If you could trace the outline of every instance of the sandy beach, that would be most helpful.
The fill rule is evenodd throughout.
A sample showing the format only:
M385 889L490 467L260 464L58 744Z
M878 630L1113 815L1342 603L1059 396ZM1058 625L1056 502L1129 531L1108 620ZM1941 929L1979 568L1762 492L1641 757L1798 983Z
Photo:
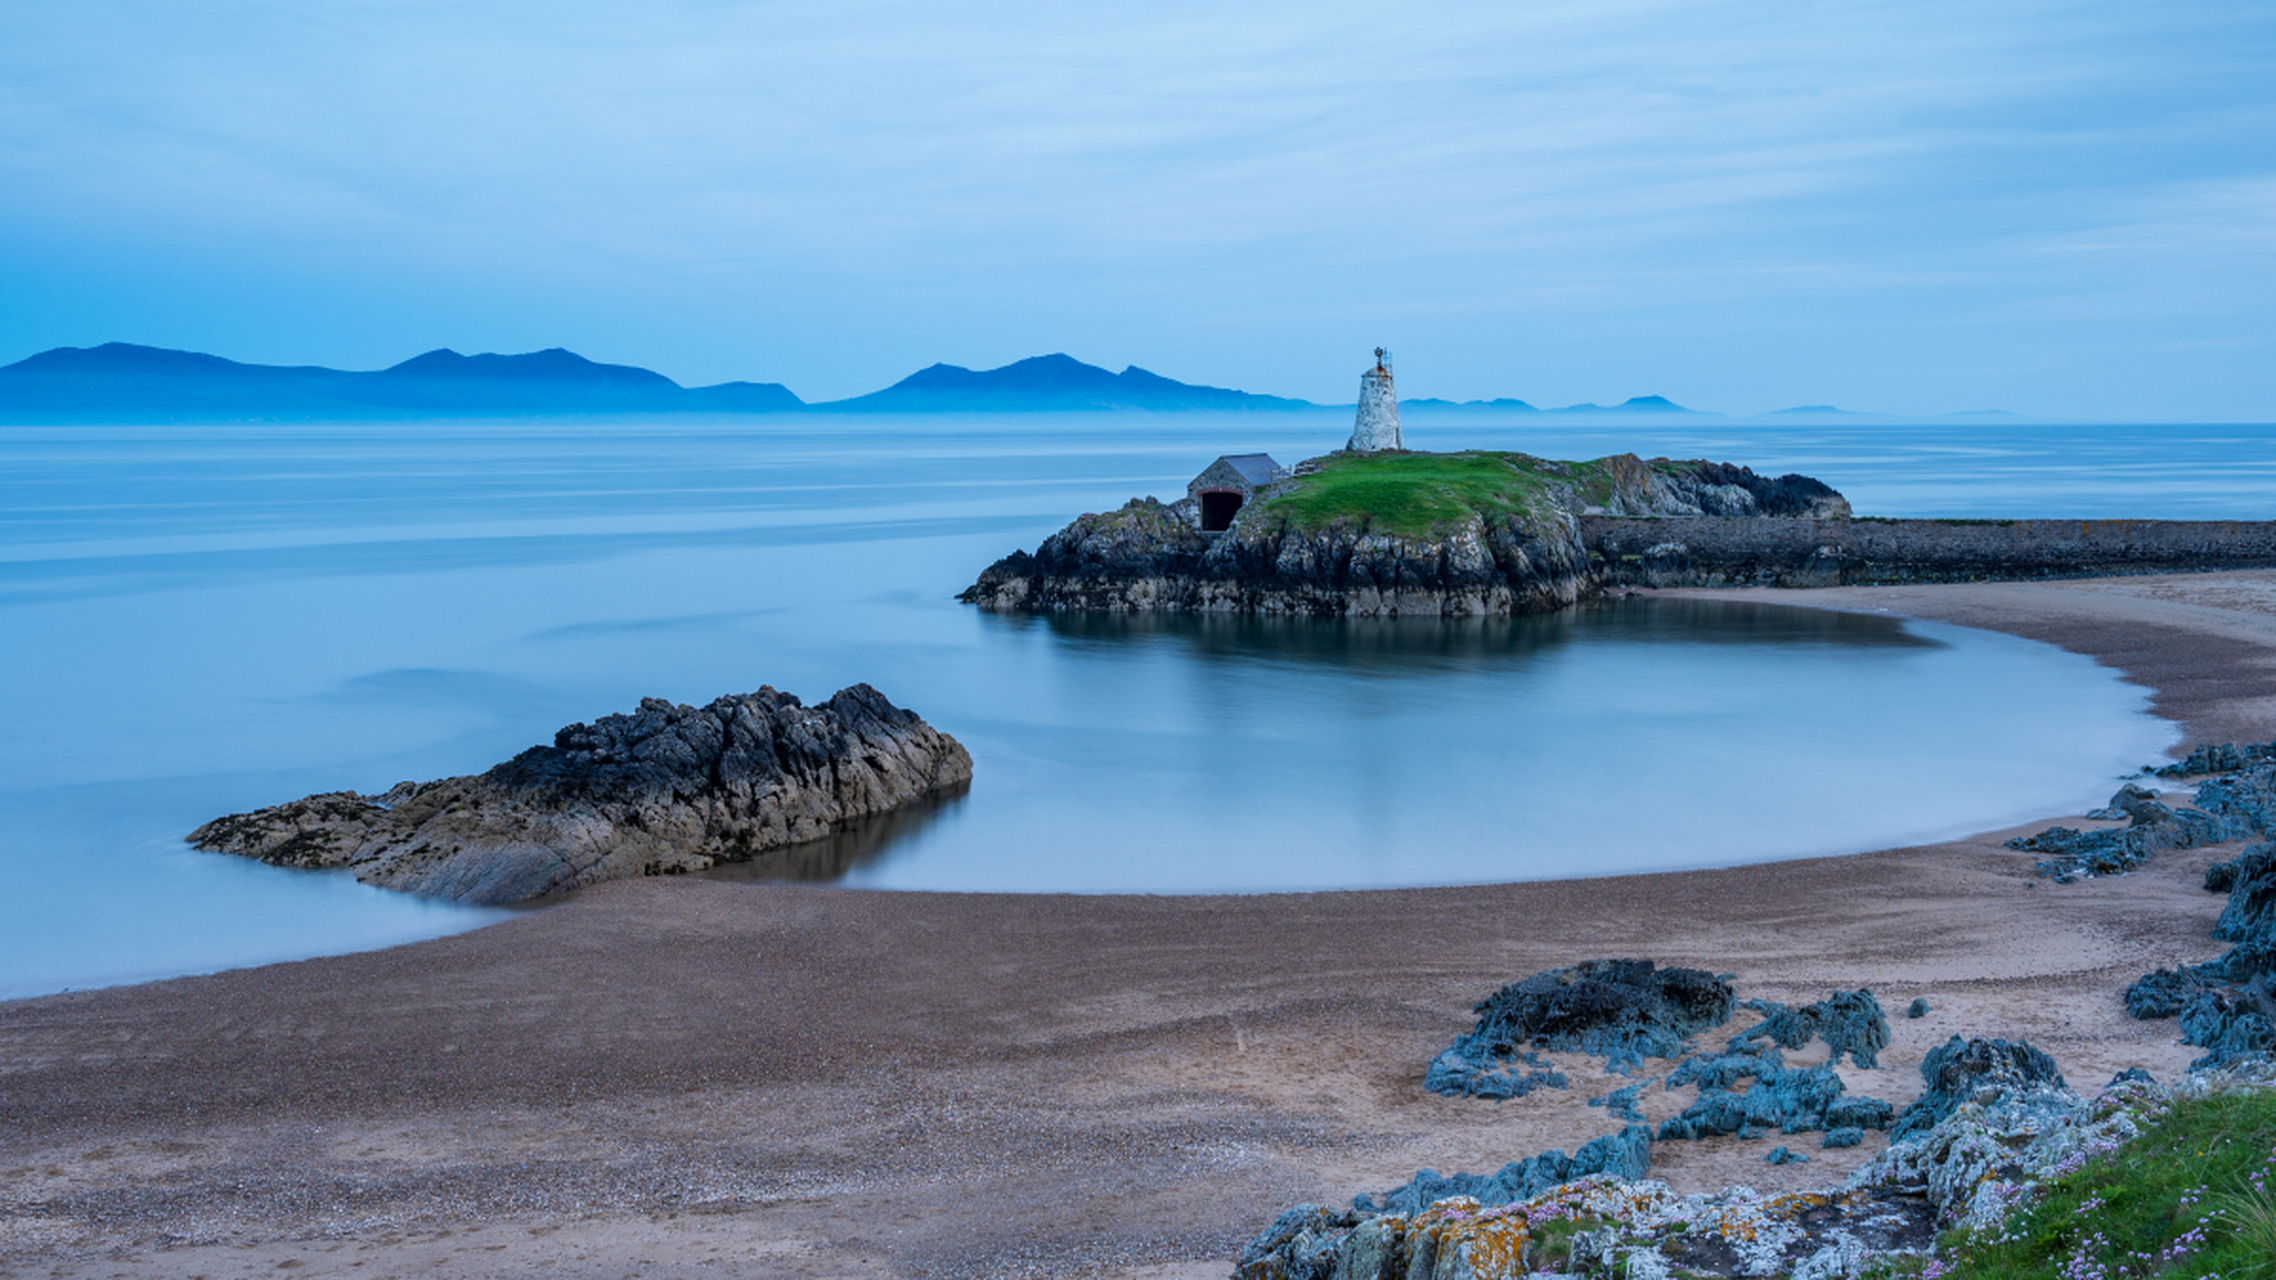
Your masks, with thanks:
M1552 965L1621 954L1733 973L1740 995L1797 1002L1864 985L1894 1014L1924 996L1930 1015L1898 1019L1879 1070L1843 1069L1851 1091L1909 1101L1922 1055L1953 1033L2020 1036L2053 1053L2073 1085L2091 1089L2132 1065L2167 1077L2195 1057L2170 1024L2127 1019L2117 992L2145 969L2217 955L2208 931L2222 903L2198 882L2232 847L2163 854L2140 874L2058 887L1999 841L2046 821L1957 843L1661 876L1447 889L1203 898L898 894L690 879L620 881L481 931L389 950L0 1004L0 1275L349 1276L1222 1277L1234 1251L1283 1206L1383 1191L1422 1167L1479 1172L1618 1127L1588 1100L1625 1081L1560 1055L1573 1087L1499 1104L1424 1093L1424 1067L1494 987ZM2005 631L2090 655L2145 686L2192 743L2276 737L2276 571L2043 583L1672 593L1890 613ZM1759 1159L1773 1141L1669 1142L1655 1147L1653 1172L1683 1190L1829 1184L1880 1149L1879 1139L1778 1168ZM1656 1123L1688 1097L1650 1089L1642 1105Z

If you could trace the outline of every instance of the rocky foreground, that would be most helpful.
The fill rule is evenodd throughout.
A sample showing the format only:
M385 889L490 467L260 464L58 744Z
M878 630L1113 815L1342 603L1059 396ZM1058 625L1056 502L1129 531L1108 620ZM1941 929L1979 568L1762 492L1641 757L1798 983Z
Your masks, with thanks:
M1580 1146L1513 1161L1492 1175L1420 1171L1408 1183L1340 1210L1306 1203L1283 1212L1239 1256L1232 1280L1508 1280L1541 1271L1663 1280L1704 1276L1836 1280L1906 1271L1895 1259L1927 1260L1943 1230L2009 1240L2008 1222L2046 1198L2052 1182L2140 1137L2179 1101L2276 1086L2276 841L2262 841L2207 869L2204 888L2229 896L2212 936L2236 944L2218 960L2145 974L2122 993L2132 1017L2178 1020L2184 1042L2210 1051L2170 1086L2130 1068L2091 1098L2068 1087L2052 1056L2022 1041L1954 1035L1920 1064L1923 1093L1900 1112L1883 1100L1846 1094L1839 1062L1870 1068L1892 1039L1889 1022L1869 990L1841 991L1806 1007L1737 998L1723 976L1636 960L1596 960L1543 972L1504 987L1476 1006L1480 1022L1432 1061L1424 1085L1435 1093L1500 1102L1570 1085L1540 1051L1589 1054L1631 1077L1655 1057L1675 1065L1589 1102L1628 1125ZM2182 762L2150 771L2167 778L2205 777L2190 807L2168 808L2149 789L2128 784L2089 819L2126 825L2079 830L2061 826L2007 842L2014 849L2053 854L2035 869L2060 885L2140 870L2159 852L2249 839L2276 830L2276 742L2201 746ZM1822 1133L1821 1150L1859 1147L1869 1130L1887 1131L1890 1144L1838 1186L1768 1197L1745 1185L1684 1196L1648 1176L1656 1144L1728 1136L1749 1139ZM1696 1087L1696 1100L1653 1132L1636 1109L1642 1091ZM1743 1006L1763 1019L1715 1052L1693 1053L1692 1038L1727 1021ZM2173 1266L2208 1244L2205 1230L2172 1238L2144 1274ZM1822 1064L1789 1066L1780 1051L1826 1042ZM1761 1157L1768 1164L1808 1163L1810 1155L1780 1144ZM2108 1245L2098 1236L2079 1244L2081 1259ZM1916 999L1906 1016L1925 1017L1928 1002Z
M379 796L332 792L209 822L188 836L193 846L297 868L346 868L367 884L479 904L507 904L611 879L701 870L827 835L849 822L962 786L971 780L972 760L962 745L865 684L855 684L814 708L769 687L697 707L648 698L636 712L563 727L551 746L534 747L479 775L399 785Z
M958 598L996 612L1187 611L1367 617L1500 615L1548 612L1620 588L1767 585L1790 587L2009 580L2276 566L2276 522L1854 519L1847 499L1820 481L1799 475L1768 477L1729 463L1617 457L1566 463L1517 453L1335 455L1299 464L1294 477L1261 489L1222 532L1203 532L1196 502L1137 499L1117 511L1083 515L1031 552L1015 552L992 565Z

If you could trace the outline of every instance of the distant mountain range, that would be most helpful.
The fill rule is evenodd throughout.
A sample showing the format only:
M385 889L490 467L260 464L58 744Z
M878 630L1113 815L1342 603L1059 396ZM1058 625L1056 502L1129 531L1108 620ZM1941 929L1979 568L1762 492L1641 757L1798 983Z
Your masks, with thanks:
M791 411L902 412L1141 409L1155 410L1312 408L1310 402L1179 382L1133 366L1117 374L1058 353L983 372L938 363L873 394L810 405L779 383L734 382L690 388L645 368L598 363L559 348L521 355L462 355L450 350L435 350L379 371L357 372L318 367L245 364L209 355L112 342L94 348L58 348L0 368L0 417L138 420L656 412L753 413Z
M94 348L56 348L0 369L0 415L87 418L171 419L361 417L398 415L666 411L761 412L803 408L801 400L779 384L735 382L690 389L648 369L596 363L560 348L520 355L463 355L447 350L432 351L379 371L354 372L318 367L244 364L209 355L111 342Z
M93 348L57 348L0 368L0 421L137 421L646 413L891 412L1150 410L1297 410L1322 408L1312 402L1177 381L1131 365L1118 373L1059 354L1034 357L988 371L937 363L875 393L810 405L780 383L733 382L690 388L645 368L598 363L560 348L519 355L477 354L438 349L377 371L246 364L211 355L110 342ZM1645 395L1612 407L1589 404L1544 410L1515 399L1460 402L1426 399L1401 402L1410 412L1501 412L1564 414L1693 414L1662 397Z

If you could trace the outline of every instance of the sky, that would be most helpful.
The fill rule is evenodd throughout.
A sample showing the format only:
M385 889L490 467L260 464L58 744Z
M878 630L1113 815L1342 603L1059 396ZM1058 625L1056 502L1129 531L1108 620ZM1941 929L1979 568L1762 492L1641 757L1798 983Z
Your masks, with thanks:
M1490 3L901 3L264 2L91 0L11 7L0 51L0 363L55 346L129 340L263 362L378 368L424 350L523 351L558 345L683 381L778 380L811 401L871 391L935 360L983 368L1046 352L1250 390L1349 403L1372 346L1394 349L1404 396L1610 402L1645 393L1734 414L1812 403L1913 414L1991 408L2076 418L2276 421L2276 4L2252 0Z

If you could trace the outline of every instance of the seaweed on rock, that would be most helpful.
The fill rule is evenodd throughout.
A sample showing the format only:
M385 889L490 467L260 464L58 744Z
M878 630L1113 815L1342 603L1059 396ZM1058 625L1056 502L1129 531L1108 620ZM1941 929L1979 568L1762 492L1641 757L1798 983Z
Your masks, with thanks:
M1383 1193L1380 1198L1362 1195L1354 1199L1354 1208L1361 1214L1392 1213L1415 1215L1442 1199L1465 1195L1488 1207L1529 1199L1553 1187L1595 1174L1608 1174L1632 1181L1644 1177L1649 1170L1652 1136L1647 1126L1630 1124L1617 1133L1590 1140L1569 1157L1561 1148L1510 1163L1492 1175L1463 1174L1441 1175L1426 1167L1407 1183Z
M1502 988L1474 1008L1480 1017L1473 1032L1457 1039L1433 1060L1424 1084L1434 1092L1495 1098L1518 1096L1546 1082L1563 1088L1563 1076L1550 1080L1524 1047L1599 1055L1615 1071L1640 1065L1644 1055L1672 1059L1685 1053L1689 1039L1699 1031L1728 1021L1736 1007L1735 996L1727 981L1701 970L1657 967L1650 960L1608 959L1548 970Z

